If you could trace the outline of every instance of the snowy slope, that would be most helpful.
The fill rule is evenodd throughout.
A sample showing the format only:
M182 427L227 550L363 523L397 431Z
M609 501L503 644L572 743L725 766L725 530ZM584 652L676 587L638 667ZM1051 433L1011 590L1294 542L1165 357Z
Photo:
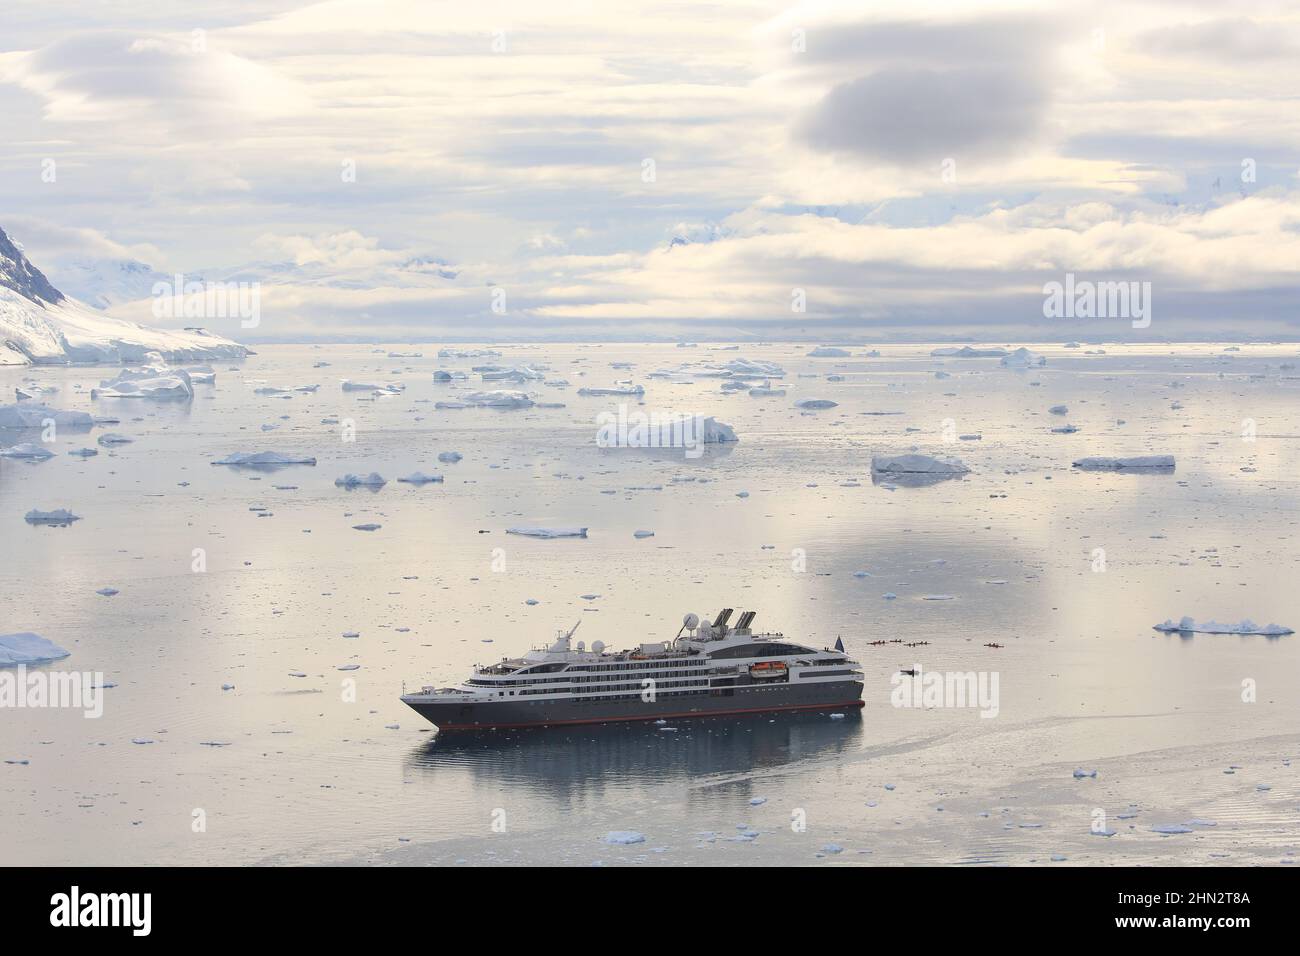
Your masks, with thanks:
M163 330L114 319L60 293L27 259L21 250L0 228L0 365L51 364L69 362L134 362L143 360L149 352L159 352L167 362L201 361L244 357L246 349L233 341L196 329L179 331Z

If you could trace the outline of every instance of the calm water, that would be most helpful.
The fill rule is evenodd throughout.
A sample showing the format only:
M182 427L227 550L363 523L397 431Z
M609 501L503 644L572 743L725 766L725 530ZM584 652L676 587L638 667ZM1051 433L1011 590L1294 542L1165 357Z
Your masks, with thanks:
M57 437L55 458L33 465L0 458L0 632L36 631L73 652L58 668L103 672L111 683L101 720L65 710L0 710L0 760L0 788L0 857L4 863L511 862L765 865L776 863L1187 862L1280 863L1299 853L1300 637L1162 635L1150 626L1177 617L1299 625L1300 389L1294 347L1108 347L1106 356L1044 346L1048 367L1016 372L989 360L933 360L927 347L881 347L881 358L808 359L808 346L563 346L503 348L502 359L438 360L436 345L401 360L363 346L267 347L183 404L90 399L89 388L111 373L89 368L0 371L2 395L27 378L59 386L50 404L120 417L121 424ZM757 624L820 646L841 637L867 673L862 719L804 718L439 737L398 699L403 683L455 683L476 663L519 653L581 620L578 637L617 645L672 637L687 610L711 616L724 606L758 610ZM641 410L702 412L735 426L741 442L692 461L675 452L596 448L596 415L620 399L579 397L576 389L629 378L647 386ZM431 372L489 362L539 365L571 385L531 388L560 409L434 410L463 386L434 384ZM999 709L892 707L892 675L917 663L925 670L997 672ZM647 378L649 372L743 356L782 364L785 398L721 393L719 379ZM912 449L962 458L973 472L963 480L895 490L871 482L870 457ZM1176 454L1175 474L1084 474L1069 467L1080 455ZM254 473L209 464L231 451L314 454L318 465ZM541 541L503 534L513 524L589 526L589 539ZM339 379L404 382L404 394L378 400L339 389ZM135 440L84 461L64 454L111 429ZM376 469L390 481L379 493L336 489L335 477ZM69 528L27 526L24 512L64 507L84 517ZM287 399L254 395L258 384L322 386ZM393 480L418 468L447 480L417 488ZM1195 820L1216 824L1165 837L1150 827ZM794 400L832 398L838 408L801 414ZM603 842L613 829L645 834L634 847ZM917 648L867 643L895 638L931 643ZM1099 811L1114 837L1089 834Z

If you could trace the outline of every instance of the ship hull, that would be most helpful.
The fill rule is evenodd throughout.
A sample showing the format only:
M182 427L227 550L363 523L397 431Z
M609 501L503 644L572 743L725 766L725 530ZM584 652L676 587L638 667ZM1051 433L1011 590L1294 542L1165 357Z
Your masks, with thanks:
M732 693L670 696L651 703L634 699L596 699L488 700L474 703L430 699L415 695L402 698L405 703L443 731L517 728L729 716L749 716L792 711L829 711L861 708L863 684L859 681L838 681L793 685L735 687Z

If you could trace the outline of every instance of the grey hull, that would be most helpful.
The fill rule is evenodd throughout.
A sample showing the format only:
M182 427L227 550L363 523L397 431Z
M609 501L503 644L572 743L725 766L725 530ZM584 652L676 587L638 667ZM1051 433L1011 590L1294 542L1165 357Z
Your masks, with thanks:
M837 681L800 685L778 684L716 689L703 693L660 696L655 702L645 702L638 697L627 699L543 699L533 700L507 699L465 703L459 700L431 700L414 695L401 698L414 710L442 730L461 730L602 723L769 713L802 710L844 710L861 707L862 681Z

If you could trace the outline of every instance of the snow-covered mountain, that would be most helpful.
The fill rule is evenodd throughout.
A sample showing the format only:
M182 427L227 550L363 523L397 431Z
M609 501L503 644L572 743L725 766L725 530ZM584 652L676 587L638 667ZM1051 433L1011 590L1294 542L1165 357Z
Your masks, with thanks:
M173 276L159 272L146 263L133 259L96 258L80 256L46 265L50 274L58 284L61 291L99 310L109 310L118 305L149 299L156 284L162 283L170 287L173 283ZM202 277L187 273L185 281L202 281Z
M237 343L195 327L173 332L115 319L63 294L27 259L22 249L0 228L0 365L57 364L68 362L137 362L156 351L168 362L203 361L243 357L248 351Z

